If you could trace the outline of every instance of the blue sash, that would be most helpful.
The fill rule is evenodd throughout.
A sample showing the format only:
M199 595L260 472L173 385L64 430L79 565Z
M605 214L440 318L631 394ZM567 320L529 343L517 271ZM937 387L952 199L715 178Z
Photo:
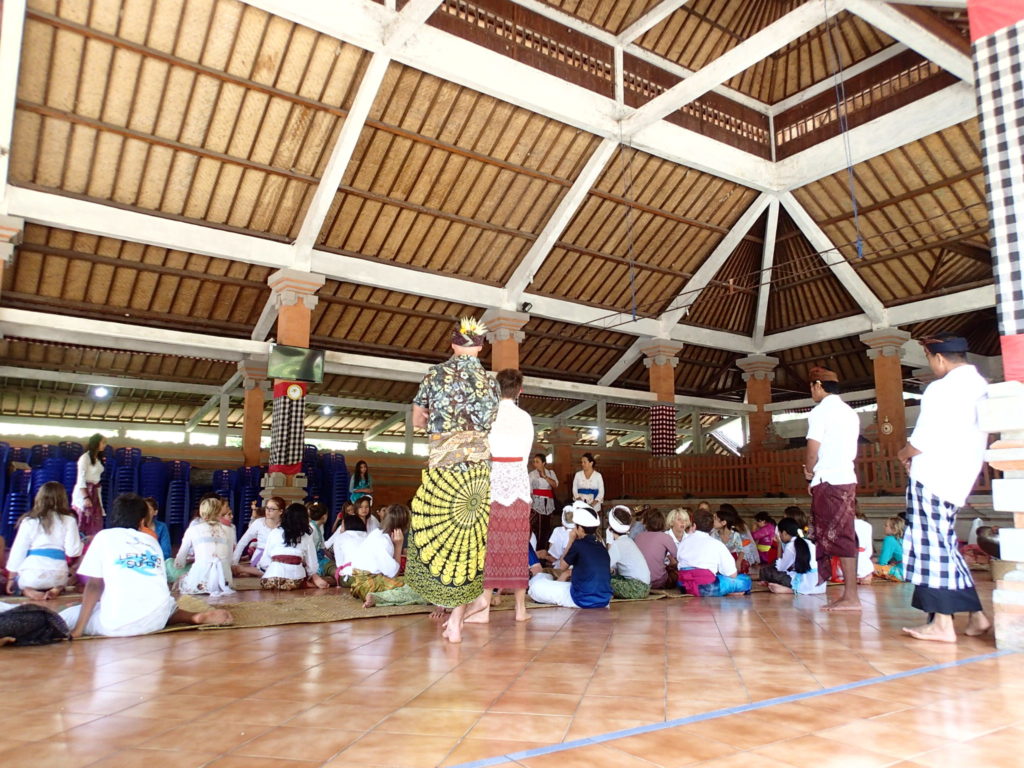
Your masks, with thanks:
M596 497L598 493L598 489L594 488L578 488L576 493L591 495Z
M28 556L38 556L62 561L66 560L66 556L64 550L53 548L40 548L36 549L29 549L27 553Z

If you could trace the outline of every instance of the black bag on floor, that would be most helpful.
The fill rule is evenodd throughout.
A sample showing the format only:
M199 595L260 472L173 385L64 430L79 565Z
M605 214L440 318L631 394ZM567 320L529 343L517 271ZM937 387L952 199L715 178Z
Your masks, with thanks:
M70 639L70 632L64 620L55 612L43 606L28 603L0 613L0 638L14 637L14 646L44 645Z

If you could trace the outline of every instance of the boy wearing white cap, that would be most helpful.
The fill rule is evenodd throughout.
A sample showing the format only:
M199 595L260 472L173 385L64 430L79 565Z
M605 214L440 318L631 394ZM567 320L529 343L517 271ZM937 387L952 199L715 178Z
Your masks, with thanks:
M599 519L593 509L581 500L573 504L573 520L576 526L569 536L568 548L562 558L565 563L573 569L570 582L556 581L548 574L540 573L532 577L529 584L529 597L536 602L552 604L573 608L606 608L612 597L610 560L608 552L597 537Z
M554 529L550 536L546 557L550 560L552 567L559 568L562 557L568 549L571 534L575 527L573 520L574 505L568 505L563 508L562 515L562 526Z
M623 599L643 599L649 595L651 580L651 573L643 554L632 539L628 535L632 521L632 514L628 507L618 504L610 510L608 516L608 524L611 541L608 548L612 572L611 587L615 597Z

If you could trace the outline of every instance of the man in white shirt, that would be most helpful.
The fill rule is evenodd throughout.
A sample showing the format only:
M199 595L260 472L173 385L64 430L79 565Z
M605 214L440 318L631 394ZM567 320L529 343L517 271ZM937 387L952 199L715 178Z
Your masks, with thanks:
M977 427L977 403L986 395L987 383L974 366L967 363L968 344L964 338L947 333L941 333L922 341L932 371L937 378L924 391L917 423L908 443L899 453L899 458L909 470L904 557L907 579L915 585L912 606L929 614L928 623L902 630L916 639L956 643L953 614L963 612L971 614L965 634L976 636L986 633L992 625L983 612L969 568L960 553L955 528L957 510L965 503L981 469L988 436Z
M736 560L722 541L711 536L714 518L712 512L698 508L694 514L691 529L677 546L677 557L679 572L679 583L681 591L696 596L722 596L730 594L749 592L752 585L750 577L744 574L737 574Z
M813 367L810 373L810 394L816 405L809 415L804 474L810 485L812 526L820 584L832 577L831 561L836 556L842 568L844 587L839 599L825 606L827 611L860 611L861 607L857 593L857 560L859 547L855 531L856 491L857 480L854 467L859 435L859 420L856 413L839 397L838 374L823 367Z

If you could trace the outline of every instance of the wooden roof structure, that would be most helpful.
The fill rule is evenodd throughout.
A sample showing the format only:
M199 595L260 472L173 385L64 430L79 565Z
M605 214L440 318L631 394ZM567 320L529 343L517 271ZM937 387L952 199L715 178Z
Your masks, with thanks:
M187 4L5 0L0 21L0 213L25 224L0 286L0 373L5 387L0 418L59 418L233 429L242 419L234 366L244 356L265 354L275 315L266 279L280 267L326 275L313 318L311 345L329 351L327 378L313 392L333 413L310 412L308 427L326 435L403 434L399 410L409 402L424 366L445 359L452 320L490 308L529 309L520 358L535 418L580 423L601 419L625 444L642 438L649 398L639 341L666 337L682 344L676 376L677 401L709 422L742 413L743 384L735 360L754 352L779 356L778 397L798 396L809 366L828 361L855 387L869 387L872 373L858 334L886 325L922 333L948 327L968 335L979 354L997 354L988 224L964 3L950 0L901 4L871 0L397 0L304 0L194 0ZM89 402L88 381L117 380L115 401Z

